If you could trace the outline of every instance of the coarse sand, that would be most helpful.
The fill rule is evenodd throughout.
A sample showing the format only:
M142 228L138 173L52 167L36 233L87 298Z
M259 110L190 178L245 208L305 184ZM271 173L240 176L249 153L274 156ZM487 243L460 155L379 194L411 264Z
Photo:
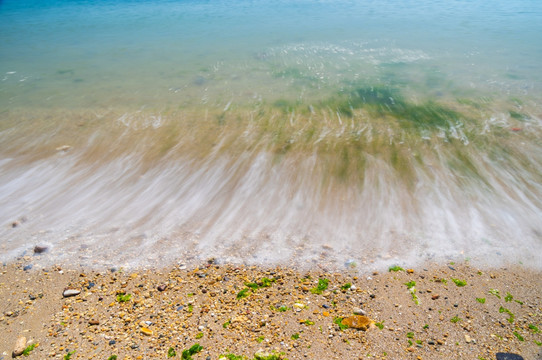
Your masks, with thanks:
M28 359L220 359L271 359L496 359L499 352L516 354L526 359L542 359L542 272L517 265L497 268L477 268L468 263L428 264L421 267L367 272L351 267L337 273L320 269L305 270L281 267L261 267L218 263L212 259L197 266L189 267L174 265L161 269L110 269L99 271L57 265L46 267L28 266L34 258L26 256L0 266L0 359L10 358L18 339L25 337ZM354 315L363 314L374 322L366 331L344 327L343 320ZM75 290L65 297L65 289Z

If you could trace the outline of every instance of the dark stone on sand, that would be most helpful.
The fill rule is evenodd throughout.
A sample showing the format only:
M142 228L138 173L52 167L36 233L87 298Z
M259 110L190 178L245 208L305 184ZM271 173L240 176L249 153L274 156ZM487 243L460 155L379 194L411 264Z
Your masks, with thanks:
M167 287L167 285L159 285L158 287L157 285L157 290L161 292L165 291Z
M496 355L496 359L499 360L523 360L525 359L521 356L516 354L510 353L497 353Z
M35 254L40 254L46 252L48 249L48 247L43 245L36 245L33 250Z
M114 340L110 340L109 343L109 345L113 345L116 344L116 341Z
M91 282L89 282L87 286L87 289L90 289L95 286L95 283Z
M29 271L28 270L32 269L33 265L31 264L29 264L23 267L24 272L25 271Z

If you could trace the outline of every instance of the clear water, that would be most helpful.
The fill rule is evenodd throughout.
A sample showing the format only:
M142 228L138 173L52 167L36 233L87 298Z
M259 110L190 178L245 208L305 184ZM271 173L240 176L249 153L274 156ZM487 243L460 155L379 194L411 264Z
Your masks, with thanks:
M469 257L485 262L518 262L541 267L542 231L542 147L540 142L542 110L542 3L535 0L418 2L390 1L28 1L0 1L0 240L3 259L8 260L41 243L50 244L50 261L73 259L85 265L116 264L160 264L216 256L226 260L252 263L341 264L350 259L358 263L413 263L430 259ZM340 110L338 103L358 90L384 87L404 98L406 109L374 111L363 106ZM423 117L430 104L438 104L436 113L448 116L446 125L404 125L404 116Z

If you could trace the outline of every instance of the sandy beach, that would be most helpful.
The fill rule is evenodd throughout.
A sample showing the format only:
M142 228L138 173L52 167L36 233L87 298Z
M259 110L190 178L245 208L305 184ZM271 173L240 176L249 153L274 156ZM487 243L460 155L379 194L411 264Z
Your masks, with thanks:
M40 266L39 255L23 257L2 266L0 280L0 359L10 359L17 342L24 342L28 359L221 359L500 359L517 359L503 353L516 354L525 359L542 359L542 277L540 271L516 266L480 269L468 263L429 264L411 269L399 267L369 272L352 267L339 272L322 269L304 270L224 264L211 259L195 267L176 265L161 269L106 269L100 271L71 268L67 266Z

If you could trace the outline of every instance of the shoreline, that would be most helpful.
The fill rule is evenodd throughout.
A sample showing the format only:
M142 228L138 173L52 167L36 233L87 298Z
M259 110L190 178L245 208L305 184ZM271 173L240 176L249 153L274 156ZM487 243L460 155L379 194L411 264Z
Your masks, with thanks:
M92 270L63 268L58 265L25 270L24 258L2 265L0 279L0 297L3 301L0 316L0 358L9 358L19 337L25 336L28 345L38 343L27 359L63 358L72 351L71 359L108 358L115 354L120 359L163 359L176 352L175 358L181 358L181 352L199 343L204 348L193 359L219 359L220 355L232 354L252 359L255 353L275 354L281 359L351 359L368 358L391 359L495 359L498 352L519 354L525 359L542 358L542 270L519 267L479 268L467 263L428 263L423 266L395 271L373 271L345 270L341 272L229 264L215 264L212 259L193 268L169 266L162 269ZM341 330L337 323L355 312L364 314L377 324L366 331L349 328ZM70 288L81 292L77 295L63 298L63 291ZM328 288L317 292L320 279L328 279Z

